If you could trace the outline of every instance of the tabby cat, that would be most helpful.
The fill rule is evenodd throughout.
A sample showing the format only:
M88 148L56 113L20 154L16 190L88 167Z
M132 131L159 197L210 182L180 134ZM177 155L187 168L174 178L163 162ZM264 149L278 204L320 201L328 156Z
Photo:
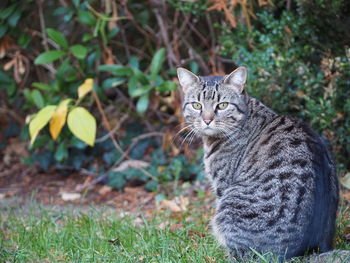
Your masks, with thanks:
M316 250L321 252L330 251L335 230L335 221L338 202L338 184L334 165L325 140L305 124L293 118L279 115L256 99L248 96L244 88L247 74L245 67L239 67L229 75L218 77L199 77L186 69L178 68L178 77L184 93L183 106L183 113L189 128L203 139L205 171L210 180L216 196L216 213L212 221L212 229L220 244L226 247L233 259L244 258L251 253L252 249L260 253L271 252L278 256L280 260L302 255L309 251Z

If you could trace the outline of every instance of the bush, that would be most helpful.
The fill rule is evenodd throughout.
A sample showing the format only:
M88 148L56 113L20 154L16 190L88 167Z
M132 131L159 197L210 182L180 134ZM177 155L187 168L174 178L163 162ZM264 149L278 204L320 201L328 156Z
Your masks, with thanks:
M294 115L310 123L315 128L329 138L337 158L339 168L343 170L349 166L349 148L350 132L349 119L345 115L349 112L350 98L350 92L348 88L350 63L349 50L344 47L341 55L335 56L331 53L325 53L324 47L314 44L318 34L308 24L307 20L300 17L294 13L284 11L277 21L272 12L262 12L257 15L259 19L259 26L250 30L244 27L239 27L238 32L229 32L229 28L223 28L223 33L219 40L222 46L221 53L225 55L233 54L232 58L238 65L247 65L249 73L248 91L251 95L260 99L265 103L280 113Z

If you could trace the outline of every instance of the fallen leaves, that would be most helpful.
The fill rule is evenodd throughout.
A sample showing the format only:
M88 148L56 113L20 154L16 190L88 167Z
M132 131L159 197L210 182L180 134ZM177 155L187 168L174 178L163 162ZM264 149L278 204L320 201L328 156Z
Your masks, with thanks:
M62 200L67 201L74 201L81 198L81 194L80 193L76 193L62 192L61 195Z
M105 185L99 189L98 192L99 194L104 196L105 195L106 195L112 191L113 191L113 188L107 185Z
M167 199L161 200L159 201L158 210L169 210L172 212L177 213L187 211L187 208L189 204L189 200L187 197L179 196L180 197L176 197L172 200L165 200Z
M181 224L173 224L172 226L171 224L170 231L172 232L176 232L174 231L182 229L185 227Z
M149 163L141 160L127 160L125 161L124 161L117 167L113 169L112 170L112 171L119 172L125 171L125 170L133 168L135 169L146 168L149 166Z

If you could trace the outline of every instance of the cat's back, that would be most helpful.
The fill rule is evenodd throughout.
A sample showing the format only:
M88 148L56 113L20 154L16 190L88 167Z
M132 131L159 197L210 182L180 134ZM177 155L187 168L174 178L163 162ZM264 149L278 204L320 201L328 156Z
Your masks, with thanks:
M330 250L334 227L334 220L337 203L337 182L334 165L325 141L307 125L296 119L277 115L272 121L265 123L257 134L253 135L246 148L241 161L235 172L235 182L225 193L219 204L219 213L230 205L231 218L236 218L236 222L231 224L236 228L229 231L243 234L234 236L235 241L243 245L253 242L255 247L260 247L263 252L265 246L277 253L287 250L293 255L303 254L307 249L319 247L323 250Z

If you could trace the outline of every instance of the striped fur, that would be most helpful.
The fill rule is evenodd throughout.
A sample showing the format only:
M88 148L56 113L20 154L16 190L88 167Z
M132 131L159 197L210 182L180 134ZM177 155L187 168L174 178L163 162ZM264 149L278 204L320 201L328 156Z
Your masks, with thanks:
M231 80L226 77L198 77L188 71L180 72L179 78L184 90L183 111L186 121L196 134L203 138L205 171L210 180L217 199L216 213L212 221L213 232L221 244L226 247L233 257L245 257L252 247L259 252L272 252L279 256L281 260L301 255L311 250L327 251L331 249L338 201L338 184L334 165L329 151L323 139L305 124L295 119L277 114L257 100L248 96L243 88L245 79L234 76L239 71L246 71L243 67L228 75L236 78ZM224 110L218 110L218 103L228 102L229 106ZM198 111L191 106L193 102L200 103L203 107ZM202 119L213 116L209 126Z

